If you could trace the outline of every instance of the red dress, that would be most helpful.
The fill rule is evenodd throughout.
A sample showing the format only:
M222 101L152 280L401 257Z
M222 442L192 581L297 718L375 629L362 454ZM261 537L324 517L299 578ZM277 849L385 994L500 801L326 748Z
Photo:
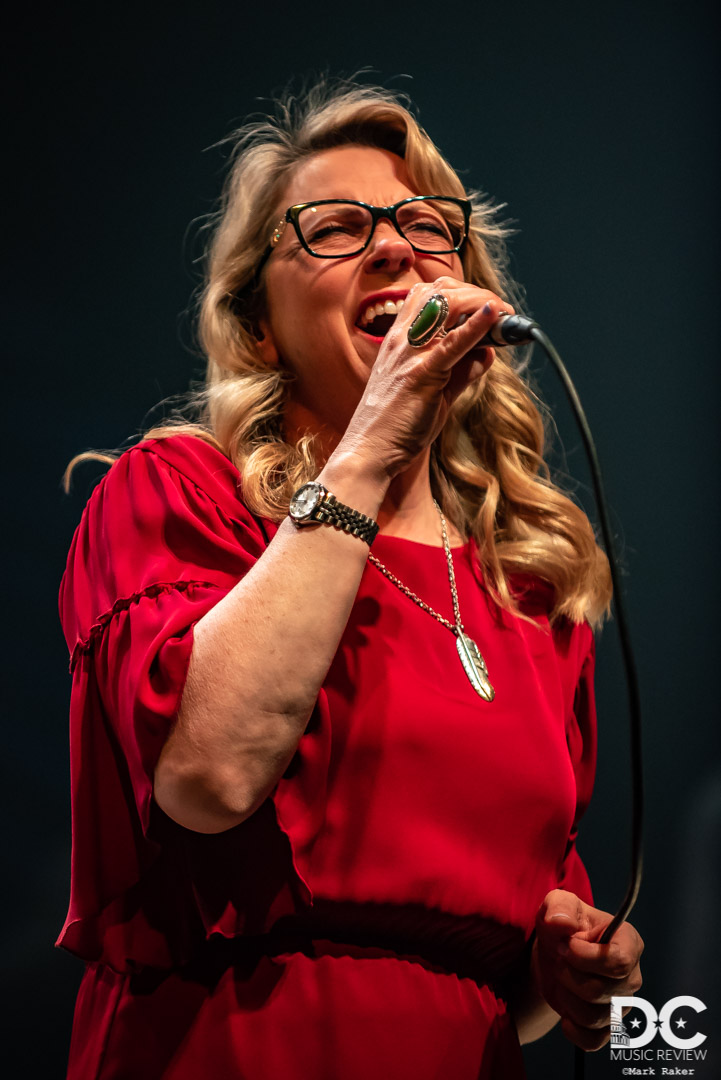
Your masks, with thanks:
M350 618L299 749L272 797L244 824L218 835L195 834L169 820L152 801L153 769L180 702L195 624L249 569L270 541L276 526L252 516L240 498L238 473L223 455L197 438L178 436L142 444L122 456L94 491L73 542L61 593L61 615L72 658L71 751L73 846L71 907L59 943L88 962L76 1009L69 1068L71 1080L366 1080L514 1078L525 1075L507 999L523 970L537 907L548 890L561 885L591 900L589 883L575 848L576 824L590 797L594 770L593 639L588 626L560 623L549 629L544 590L528 590L524 604L534 623L501 612L487 593L470 544L453 550L463 624L486 658L497 698L489 705L476 696L459 663L454 636L367 564ZM373 552L433 609L453 619L444 549L379 535Z

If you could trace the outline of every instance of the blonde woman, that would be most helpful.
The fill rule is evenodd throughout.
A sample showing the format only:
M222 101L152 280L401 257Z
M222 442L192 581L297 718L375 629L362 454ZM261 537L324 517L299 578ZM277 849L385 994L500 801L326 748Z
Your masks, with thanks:
M594 773L593 625L611 599L607 567L585 515L551 482L543 463L543 421L509 351L480 343L513 306L503 270L503 237L490 206L471 195L405 107L385 91L347 84L312 94L242 131L210 250L200 324L209 370L197 423L158 429L117 460L92 496L73 542L60 602L73 673L71 733L74 848L71 905L60 942L88 963L76 1009L69 1077L147 1080L404 1077L522 1077L520 1043L542 1036L560 1017L568 1038L590 1050L608 1040L609 996L638 989L641 938L626 924L609 947L593 943L610 916L596 909L574 842Z

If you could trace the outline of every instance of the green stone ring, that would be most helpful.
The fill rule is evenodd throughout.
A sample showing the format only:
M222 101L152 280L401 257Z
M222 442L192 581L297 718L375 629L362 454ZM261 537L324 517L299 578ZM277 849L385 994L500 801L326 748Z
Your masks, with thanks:
M409 344L415 348L420 348L428 344L437 333L445 337L444 325L449 313L449 306L446 297L441 294L435 294L427 301L413 321L408 330L407 336Z

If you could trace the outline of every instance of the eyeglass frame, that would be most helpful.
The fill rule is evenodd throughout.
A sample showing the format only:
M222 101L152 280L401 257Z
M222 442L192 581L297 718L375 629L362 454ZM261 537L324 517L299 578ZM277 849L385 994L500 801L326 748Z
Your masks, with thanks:
M295 204L289 208L274 229L271 240L260 265L264 265L284 234L287 224L292 224L301 245L312 257L327 259L348 258L355 257L367 249L373 237L378 222L384 218L390 221L400 236L411 244L412 249L421 254L437 255L459 253L468 238L472 208L470 200L444 195L423 195L406 198L391 206L377 207L359 200L345 199L324 199ZM333 204L336 203L359 206L369 211L372 219L370 232L364 245L356 251L337 254L321 254L312 250L302 233L298 220L301 212L309 207ZM455 247L445 250L416 248L413 243L402 231L397 219L397 212L400 207L415 202L434 200L442 199L458 206L463 213L465 230L462 238Z

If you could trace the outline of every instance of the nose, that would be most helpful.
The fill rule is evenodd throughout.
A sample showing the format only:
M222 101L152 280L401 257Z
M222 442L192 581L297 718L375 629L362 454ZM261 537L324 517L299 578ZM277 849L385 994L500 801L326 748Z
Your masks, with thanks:
M411 245L395 228L390 220L384 218L378 222L369 246L365 253L365 268L367 272L378 272L395 273L405 271L411 268L415 261L415 252Z

